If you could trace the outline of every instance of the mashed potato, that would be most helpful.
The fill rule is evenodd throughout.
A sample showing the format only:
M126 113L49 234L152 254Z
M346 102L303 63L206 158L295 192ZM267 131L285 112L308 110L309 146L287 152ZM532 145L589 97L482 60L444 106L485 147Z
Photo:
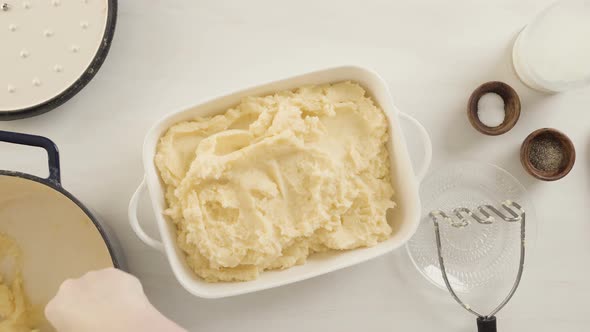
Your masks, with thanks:
M390 237L392 230L386 219L386 212L395 206L390 178L390 164L386 144L388 137L388 122L382 110L368 97L362 87L351 81L336 84L304 87L291 91L282 91L270 96L244 98L240 104L221 115L197 119L172 126L159 142L155 162L166 186L167 214L177 227L177 240L189 264L197 275L210 282L253 280L264 270L288 268L305 262L310 253L332 250L345 250L374 245Z
M0 332L27 332L36 331L33 327L36 320L33 316L23 285L23 280L21 274L20 250L15 241L6 235L0 232L0 264L11 266L10 270L12 282L9 282L7 277L0 274ZM2 271L6 270L7 266L0 266Z

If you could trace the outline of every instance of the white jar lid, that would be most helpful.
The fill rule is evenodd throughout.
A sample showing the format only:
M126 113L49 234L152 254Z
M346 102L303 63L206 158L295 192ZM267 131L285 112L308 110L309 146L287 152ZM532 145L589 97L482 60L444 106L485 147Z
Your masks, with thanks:
M69 99L85 86L95 74L104 60L113 36L116 16L116 0L0 0L0 98L0 120L7 120L32 116L46 112L60 105Z

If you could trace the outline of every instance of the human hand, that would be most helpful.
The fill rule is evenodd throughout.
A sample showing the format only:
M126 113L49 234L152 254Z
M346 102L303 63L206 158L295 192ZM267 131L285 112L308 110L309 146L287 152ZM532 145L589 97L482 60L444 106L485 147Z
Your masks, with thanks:
M103 270L90 272L78 279L65 281L61 286L55 298L50 301L45 310L46 317L59 332L123 332L138 331L147 332L154 331L180 332L185 331L166 318L153 307L145 295L141 284L137 278L120 270L112 268Z

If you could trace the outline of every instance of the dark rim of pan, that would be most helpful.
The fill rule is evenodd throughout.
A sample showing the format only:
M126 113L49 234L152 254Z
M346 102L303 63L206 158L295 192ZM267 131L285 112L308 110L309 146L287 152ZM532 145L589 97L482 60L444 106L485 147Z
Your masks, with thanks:
M117 15L117 0L108 0L108 5L107 20L104 34L100 45L92 61L82 75L70 86L65 90L56 96L40 104L19 110L7 111L0 112L0 121L7 121L27 118L43 114L52 110L68 101L88 84L96 74L102 65L109 51L115 30Z
M47 186L57 191L73 202L89 217L102 238L106 246L112 261L114 268L123 268L122 257L119 257L120 253L115 252L112 241L116 239L110 239L107 235L106 231L96 216L81 202L74 196L66 190L59 184L49 179L44 179L39 177L24 173L12 171L0 170L0 176L11 176L33 181Z

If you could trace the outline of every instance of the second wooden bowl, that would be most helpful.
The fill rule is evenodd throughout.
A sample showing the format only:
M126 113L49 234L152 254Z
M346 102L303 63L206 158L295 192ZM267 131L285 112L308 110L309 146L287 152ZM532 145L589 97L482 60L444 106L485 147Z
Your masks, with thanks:
M544 181L553 181L558 180L566 176L572 169L575 163L576 157L576 152L572 141L563 133L555 129L549 128L542 128L533 132L526 138L522 144L520 154L521 162L526 171L534 177ZM559 147L559 151L561 155L561 163L554 169L547 170L536 168L531 155L532 146L537 143L544 140L550 140L555 142L555 146ZM550 158L550 156L538 156L538 158Z

